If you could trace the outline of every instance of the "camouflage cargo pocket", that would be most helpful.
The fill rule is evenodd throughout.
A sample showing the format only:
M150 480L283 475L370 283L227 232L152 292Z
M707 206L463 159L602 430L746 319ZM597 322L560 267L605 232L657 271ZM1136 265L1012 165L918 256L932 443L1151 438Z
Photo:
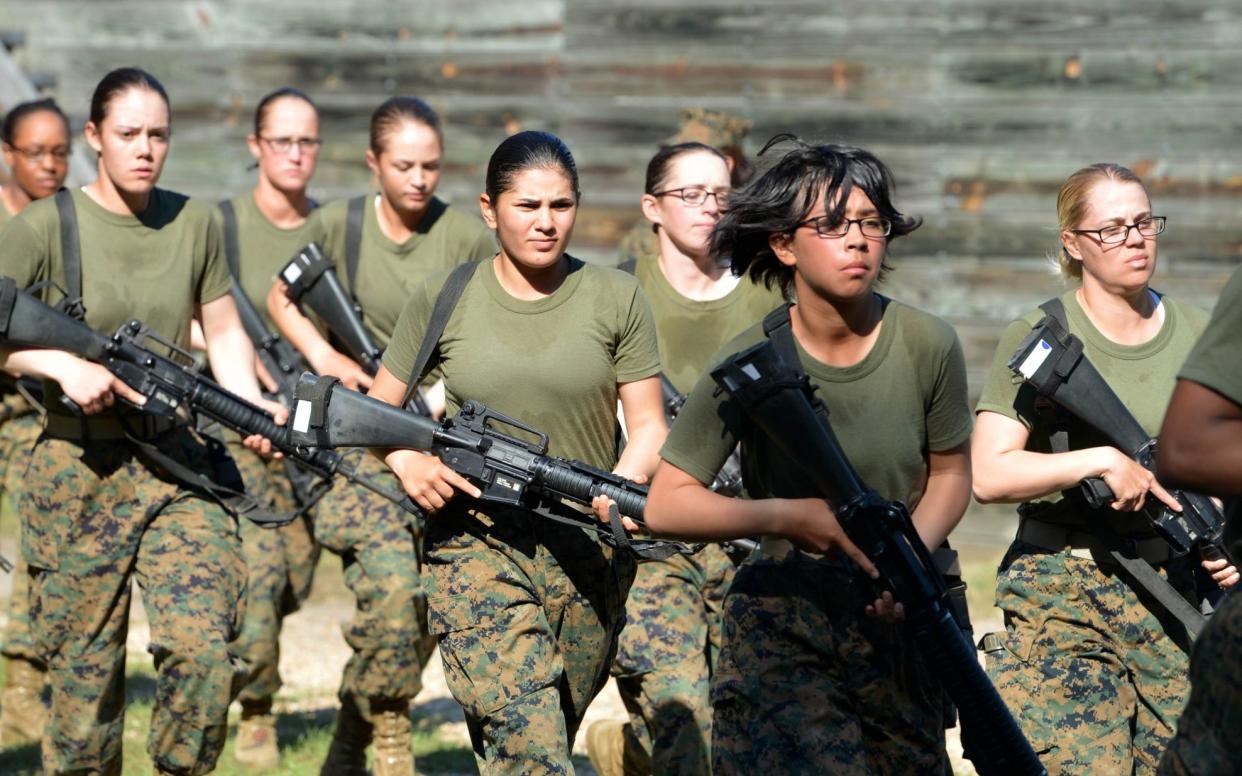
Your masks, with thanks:
M512 602L466 593L457 595L435 597L428 601L429 632L440 637L440 648L447 683L453 696L471 716L478 718L490 716L522 696L556 684L563 673L562 662L541 607L532 601Z
M95 483L86 481L82 458L84 450L81 446L64 440L41 438L33 449L19 500L18 510L22 520L22 553L31 567L53 570L59 569L59 550L63 543L71 540L76 516L82 513L85 500L94 489Z

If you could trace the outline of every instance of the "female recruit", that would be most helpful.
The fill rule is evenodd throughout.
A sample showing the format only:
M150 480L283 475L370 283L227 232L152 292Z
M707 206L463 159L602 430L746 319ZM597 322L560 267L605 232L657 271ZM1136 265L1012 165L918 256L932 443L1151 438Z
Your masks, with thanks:
M265 300L277 273L296 252L319 236L316 224L309 216L315 205L306 192L315 170L320 147L319 118L316 106L303 91L283 87L262 97L255 111L253 131L246 140L259 174L254 189L218 205L216 216L222 227L225 256L234 279L271 328ZM274 530L241 521L243 552L248 569L247 614L236 647L251 672L239 695L241 717L233 754L240 762L258 767L275 767L280 760L271 699L282 685L279 673L279 636L283 617L296 610L308 594L318 553L306 521L301 519ZM265 461L233 440L229 446L252 496L262 499L271 511L284 514L298 507L283 461Z
M34 201L53 195L63 184L67 174L70 149L70 130L67 118L53 100L47 99L18 104L6 114L0 134L0 147L10 174L9 184L0 190L0 228ZM29 621L28 572L25 562L19 555L13 574L13 585L9 603L9 618L2 653L7 660L6 682L0 704L0 745L11 745L40 740L46 715L42 700L46 666L38 656L30 634ZM0 483L0 515L14 515L26 459L42 428L37 410L17 391L14 383L6 377L0 385Z
M413 773L408 705L421 688L421 671L435 643L426 634L415 539L405 512L365 489L337 488L323 501L315 525L316 541L344 558L345 580L358 601L354 616L344 633L354 653L345 669L340 694L341 706L334 738L322 771L327 775L366 773L365 749L374 743L378 776L407 776ZM425 102L415 97L393 97L373 113L366 161L379 183L379 192L353 201L332 203L313 215L327 255L335 261L341 282L362 307L363 320L381 346L387 346L404 303L426 278L441 270L495 254L494 239L483 225L435 196L443 157L443 139L439 118ZM370 386L370 376L350 358L334 349L322 333L287 300L284 283L279 281L267 299L273 319L318 373L336 376L352 387ZM349 209L357 208L362 221L356 244L350 246ZM362 464L367 475L388 475L381 463L367 456ZM355 279L347 268L350 251L358 255Z
M655 773L710 774L711 709L708 688L720 642L720 607L733 574L734 564L719 544L705 544L693 555L641 562L627 601L627 626L622 630L614 672L631 724L603 720L590 728L587 747L598 768L620 774L624 760L650 761L644 769ZM664 373L678 393L688 393L722 345L763 318L783 301L777 293L733 274L728 263L719 261L710 253L710 238L730 191L730 173L725 157L712 146L691 142L662 148L648 164L642 207L660 245L657 257L639 257L632 269L652 306Z
M1179 591L1193 591L1194 560L1174 558L1139 511L1150 498L1178 507L1153 476L1080 419L1041 407L1029 386L1016 384L1006 363L1045 312L1035 309L1004 331L980 401L973 450L975 496L984 502L1021 502L1018 534L999 567L996 601L1005 614L1006 630L988 652L988 670L1050 773L1152 773L1171 737L1188 693L1186 631L1113 559L1112 550L1149 562ZM1143 182L1131 171L1116 164L1098 164L1078 170L1063 184L1057 200L1061 270L1074 286L1060 297L1071 332L1083 341L1084 353L1150 435L1158 431L1179 368L1205 324L1207 315L1149 288L1166 219L1154 211ZM1102 477L1115 497L1109 506L1092 510L1080 494L1081 479ZM1237 581L1236 573L1222 562L1204 565L1225 585Z
M501 252L478 265L439 339L439 357L450 413L470 398L548 434L551 453L637 478L649 476L666 430L660 398L658 349L650 309L635 279L619 271L585 264L566 253L580 198L576 166L568 149L555 135L524 131L505 140L491 156L481 205L484 219L495 230ZM615 553L588 531L517 510L485 508L473 499L478 489L429 455L397 450L385 458L412 497L431 513L426 541L429 623L438 638L450 690L463 707L481 773L573 773L569 750L586 707L606 681L622 619L622 607L634 570L630 556ZM394 404L400 402L445 272L419 287L403 312L371 394ZM616 406L620 398L629 442L618 460Z
M714 381L701 377L670 433L646 508L649 527L658 533L709 539L763 535L762 558L741 565L724 601L723 647L712 683L714 772L719 774L790 773L948 773L942 693L908 640L889 593L878 599L869 579L875 568L844 535L823 498L797 498L817 492L726 395L716 395ZM874 155L856 147L798 144L744 191L733 196L712 237L715 255L732 257L734 271L778 287L797 302L788 313L799 361L826 404L835 432L862 479L886 498L904 500L927 547L938 548L961 517L969 500L968 441L971 425L963 357L956 335L944 321L876 293L890 241L910 232L921 223L894 208L890 172ZM741 443L747 500L723 498L707 488L737 443ZM713 363L764 339L763 327L755 325L724 347Z
M143 398L99 366L62 352L33 350L8 354L4 366L13 372L43 378L48 412L44 432L33 450L21 503L24 551L31 570L31 624L40 652L48 661L52 706L42 743L46 773L120 773L125 646L132 579L142 586L158 683L148 745L157 773L196 774L210 772L225 741L227 709L236 668L228 647L240 623L245 580L235 518L200 491L178 483L130 438L155 446L192 469L209 472L219 463L189 429L140 412L119 400L140 404ZM160 82L142 70L127 68L109 72L95 89L84 136L98 156L98 179L71 194L81 249L81 306L91 327L108 334L135 318L166 339L187 346L192 317L201 320L217 380L230 390L275 412L283 421L284 409L260 397L251 348L228 293L229 277L209 208L156 186L170 146L170 106ZM0 272L25 287L43 281L70 292L57 203L47 199L34 203L0 232ZM268 441L253 436L246 442L257 450L270 449ZM59 399L63 394L82 412L73 415ZM43 291L48 301L59 301L61 291Z

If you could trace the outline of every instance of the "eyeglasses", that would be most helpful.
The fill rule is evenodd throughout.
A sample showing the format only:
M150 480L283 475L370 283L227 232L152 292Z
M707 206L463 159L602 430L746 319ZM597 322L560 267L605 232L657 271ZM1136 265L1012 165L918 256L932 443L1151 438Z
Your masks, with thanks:
M652 196L659 197L669 195L680 198L686 207L702 206L709 197L714 197L718 207L722 208L726 206L730 192L726 190L714 191L699 187L685 187L681 188L656 192Z
M304 154L318 151L322 143L321 139L312 137L289 137L260 137L275 153L288 153L295 144Z
M813 226L820 237L841 237L846 235L853 224L858 224L862 235L869 238L885 238L891 233L892 225L890 220L880 217L870 217L859 219L845 219L835 223L833 217L825 215L800 222L795 226L799 227L809 225Z
M10 147L29 163L38 163L50 155L55 161L63 161L67 160L70 154L70 148L61 146L49 149L40 147L28 148L23 148L12 146Z
M1099 242L1103 244L1120 244L1126 242L1131 229L1136 229L1142 237L1155 237L1164 231L1166 224L1166 217L1158 216L1151 216L1140 220L1132 224L1117 224L1098 229L1075 229L1070 231L1075 234L1085 234L1096 235Z

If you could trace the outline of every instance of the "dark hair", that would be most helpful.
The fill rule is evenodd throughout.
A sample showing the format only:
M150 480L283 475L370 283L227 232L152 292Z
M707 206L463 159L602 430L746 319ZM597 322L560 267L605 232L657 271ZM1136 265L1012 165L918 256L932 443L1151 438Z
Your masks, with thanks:
M158 94L163 100L166 106L170 108L170 103L164 87L154 76L142 69L133 67L125 67L112 70L103 77L96 87L91 98L89 120L98 128L107 116L107 107L113 99L134 88L142 88Z
M27 116L44 111L52 113L60 118L64 124L67 136L70 132L70 125L67 117L54 100L50 98L23 102L13 107L5 116L0 133L0 139L6 144L12 146L20 123Z
M486 175L485 192L494 205L500 194L512 188L514 178L520 173L528 169L556 169L564 173L570 180L575 199L580 199L579 177L575 162L569 149L561 139L550 133L539 131L523 131L509 137L496 148L489 160Z
M372 114L370 125L370 148L374 154L379 155L382 151L382 139L405 121L415 121L423 124L435 131L443 142L443 137L440 118L433 108L421 98L410 96L394 96L382 103Z
M890 170L872 153L861 148L832 144L807 144L791 134L780 134L769 140L759 155L781 142L791 142L796 145L748 187L730 197L729 205L712 232L712 255L731 261L735 275L748 274L753 281L762 282L769 288L777 287L790 298L795 270L781 263L770 247L769 237L776 234L792 234L822 199L833 220L842 220L850 193L856 186L865 193L881 215L893 223L889 241L914 231L922 222L922 218L902 215L893 205L890 194L895 188ZM890 267L882 263L881 278Z
M668 176L668 172L674 160L684 155L692 153L707 153L717 157L727 165L728 161L725 155L719 150L709 145L692 141L661 147L648 163L644 190L646 194L653 195L664 186Z
M298 99L306 103L318 114L318 107L310 97L303 91L292 87L282 87L266 94L257 104L254 116L254 133L256 137L260 135L263 123L272 104L278 100L286 97Z

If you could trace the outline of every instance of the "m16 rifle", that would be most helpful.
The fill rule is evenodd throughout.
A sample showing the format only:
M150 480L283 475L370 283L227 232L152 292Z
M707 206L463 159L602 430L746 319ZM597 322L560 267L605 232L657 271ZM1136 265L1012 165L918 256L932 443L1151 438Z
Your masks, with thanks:
M629 539L616 513L606 531L591 514L569 505L590 506L595 496L604 495L615 501L618 512L641 524L647 493L646 487L588 464L547 455L548 436L475 401L466 401L454 417L437 422L343 387L335 378L306 375L300 380L291 427L291 442L311 448L353 447L411 449L437 455L444 464L477 485L483 493L480 502L505 508L520 508L557 521L592 530L613 546L631 549L641 557L665 557L685 549L682 545L666 541ZM529 436L526 440L499 430L498 425Z
M728 358L711 372L715 382L736 401L744 414L800 471L830 505L845 534L878 568L877 592L888 589L903 606L912 640L959 710L966 755L982 775L1042 774L1046 772L1010 712L976 660L975 646L966 639L951 612L948 591L903 502L886 500L864 483L846 456L829 423L826 408L819 402L804 372L782 359L772 341L768 340Z
M275 425L272 415L194 371L192 355L156 335L136 320L125 324L112 336L101 334L84 323L18 289L12 278L0 277L0 344L7 348L29 347L62 350L102 365L147 400L138 410L189 424L199 413L244 435L259 434L271 440L273 447L324 479L318 495L328 490L333 474L382 495L415 515L421 514L409 498L356 473L355 467L341 455L329 450L308 450L290 444L288 427ZM277 520L265 515L254 521L270 528L290 521L296 514Z

